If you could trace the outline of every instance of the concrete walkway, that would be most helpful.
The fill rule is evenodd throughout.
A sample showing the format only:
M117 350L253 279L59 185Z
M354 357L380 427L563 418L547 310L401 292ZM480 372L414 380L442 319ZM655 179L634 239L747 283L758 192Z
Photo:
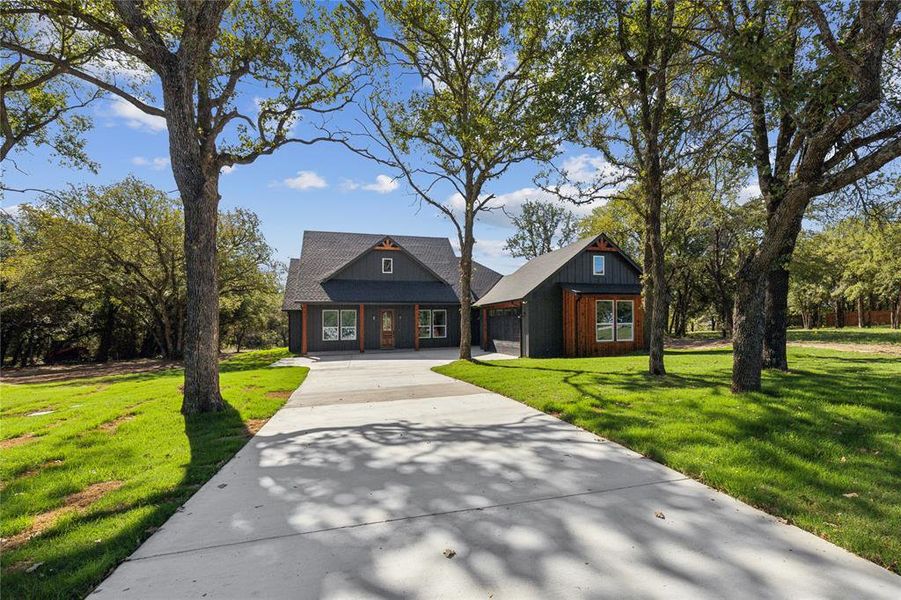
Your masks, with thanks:
M176 514L101 585L91 598L511 598L901 598L901 577L630 451L504 397L433 373L429 368L453 358L447 351L329 356L313 362L306 382L260 432Z

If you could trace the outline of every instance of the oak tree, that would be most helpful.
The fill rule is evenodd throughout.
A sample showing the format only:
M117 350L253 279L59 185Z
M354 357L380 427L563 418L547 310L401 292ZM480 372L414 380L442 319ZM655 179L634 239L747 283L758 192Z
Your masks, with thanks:
M344 43L342 52L326 41L331 21L322 17L327 10L311 1L299 5L285 0L260 3L249 0L232 0L138 2L127 0L101 0L86 3L61 0L10 0L0 5L0 16L31 15L59 29L69 26L86 33L112 56L135 61L153 73L148 89L139 92L75 63L56 45L0 33L0 47L57 70L62 75L78 78L124 101L148 115L165 119L173 174L184 207L187 284L187 319L185 325L185 380L182 410L185 414L220 410L225 406L219 390L218 272L216 240L220 173L224 167L248 164L290 143L310 144L328 139L317 119L342 108L351 100L357 79L352 70L354 45Z

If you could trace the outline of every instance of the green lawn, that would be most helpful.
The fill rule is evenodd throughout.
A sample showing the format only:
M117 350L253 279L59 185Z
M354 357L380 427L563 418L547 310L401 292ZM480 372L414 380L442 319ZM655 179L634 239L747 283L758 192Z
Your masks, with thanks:
M176 370L39 384L0 384L3 449L0 453L0 477L3 487L0 509L0 534L5 540L2 555L2 597L7 598L83 597L160 525L248 441L251 430L272 415L306 376L306 368L267 368L274 361L289 354L284 350L247 352L222 363L221 388L230 408L222 413L185 419L180 414L182 370ZM26 416L38 411L53 411L43 416Z
M901 346L901 330L891 328L887 326L876 326L862 329L854 326L849 326L842 328L831 328L805 329L793 328L789 329L787 337L790 342L813 342L859 344L887 344ZM699 331L690 333L686 336L693 339L708 339L713 340L721 338L721 332Z
M620 443L799 526L897 572L901 572L901 361L898 357L816 349L789 348L791 373L766 372L761 393L732 395L729 390L731 350L667 351L667 376L660 381L645 375L646 355L583 359L521 359L480 363L456 362L434 370L503 394Z

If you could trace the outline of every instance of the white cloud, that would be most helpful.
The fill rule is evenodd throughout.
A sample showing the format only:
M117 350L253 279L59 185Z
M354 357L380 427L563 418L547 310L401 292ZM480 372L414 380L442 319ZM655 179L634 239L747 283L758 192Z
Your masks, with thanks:
M220 172L223 175L227 175L233 172L237 167L237 165L233 165L229 166L223 166Z
M127 101L121 98L114 98L110 106L111 113L115 116L124 119L127 125L132 128L153 132L165 131L167 127L165 118L145 113Z
M738 193L737 202L742 205L762 195L761 193L758 182L754 181L743 187Z
M288 188L300 190L327 188L327 181L313 171L298 171L297 176L292 178L287 178L280 182Z
M170 159L166 157L158 157L148 158L141 156L135 156L131 158L131 163L136 166L147 166L154 170L161 170L167 167L170 163Z
M368 191L372 191L381 194L387 194L397 189L400 186L396 179L386 175L381 174L376 177L375 182L369 183L363 183L346 179L341 182L341 189L345 191L351 191L360 189Z
M601 155L580 154L566 159L562 164L562 168L567 174L570 180L579 183L586 183L596 181L599 177L612 180L616 178L620 175L620 170L609 163Z
M590 213L597 203L577 205L563 201L553 194L539 188L525 187L510 192L498 195L489 202L490 210L480 212L477 218L480 223L497 227L508 228L512 227L509 215L517 215L526 201L533 200L554 203L573 212L578 218ZM460 194L454 193L445 204L456 214L463 215L464 203L463 198ZM574 190L563 190L570 193Z
M4 206L0 205L0 211L1 211L9 216L14 218L17 217L19 212L20 212L21 204L12 204L14 205Z
M377 175L375 183L366 184L362 186L362 189L369 191L373 191L380 194L385 194L394 191L399 185L395 179L386 175Z

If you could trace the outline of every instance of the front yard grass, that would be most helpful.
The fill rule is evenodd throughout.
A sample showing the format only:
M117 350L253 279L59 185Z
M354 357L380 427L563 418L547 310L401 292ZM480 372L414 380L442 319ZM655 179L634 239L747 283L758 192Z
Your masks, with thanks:
M659 380L646 375L647 357L638 355L582 359L523 359L473 363L459 361L434 370L510 397L628 447L822 537L894 571L901 573L901 361L897 357L805 348L789 348L790 373L766 372L762 392L734 396L729 390L732 355L730 349L666 351L667 376Z
M5 598L30 598L83 597L160 525L249 440L251 436L285 401L306 376L307 368L268 368L269 364L289 354L284 350L246 352L221 363L221 390L230 407L219 414L184 418L180 411L183 371L179 369L41 384L0 384L2 437L0 454L2 563L1 595Z
M822 328L812 329L790 328L787 332L787 341L792 342L812 342L846 344L881 344L897 346L901 346L901 330L891 328L887 326L876 326L865 328L860 328L855 325L849 325L843 328ZM717 340L723 338L720 331L698 331L688 333L687 338L701 340Z

